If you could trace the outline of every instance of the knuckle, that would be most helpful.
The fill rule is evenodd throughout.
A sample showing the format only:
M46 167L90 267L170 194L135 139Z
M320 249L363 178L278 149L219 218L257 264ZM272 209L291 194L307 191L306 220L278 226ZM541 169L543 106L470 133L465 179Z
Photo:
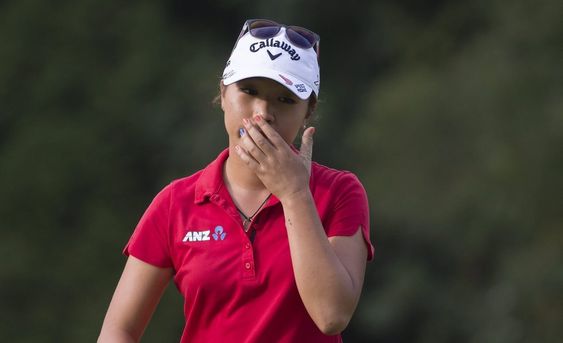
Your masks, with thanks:
M258 137L260 138L255 139L255 143L258 145L264 145L265 143L265 141L263 137Z
M255 155L257 153L258 153L259 150L257 146L255 145L251 145L253 146L249 147L248 151L252 154Z

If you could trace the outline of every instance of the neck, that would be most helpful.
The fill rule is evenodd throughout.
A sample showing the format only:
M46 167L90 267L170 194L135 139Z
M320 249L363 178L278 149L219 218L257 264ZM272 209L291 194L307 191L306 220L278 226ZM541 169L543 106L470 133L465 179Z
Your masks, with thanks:
M241 160L234 150L235 149L231 149L229 156L225 162L223 175L224 181L231 194L234 192L237 193L241 192L246 193L267 193L268 191L262 182L251 169L247 166L245 162Z
M254 213L255 215L264 205L270 195L270 192L252 170L235 154L230 154L224 164L223 175L225 185L236 207L244 218L243 224L247 230L249 223L252 219Z

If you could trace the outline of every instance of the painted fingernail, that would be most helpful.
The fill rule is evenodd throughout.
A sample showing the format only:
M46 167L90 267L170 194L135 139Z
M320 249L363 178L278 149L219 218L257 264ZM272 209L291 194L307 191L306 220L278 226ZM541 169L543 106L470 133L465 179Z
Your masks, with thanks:
M241 137L245 135L246 131L244 128L240 128L239 131L239 137Z
M255 115L253 118L256 122L260 122L262 120L262 116L260 115Z

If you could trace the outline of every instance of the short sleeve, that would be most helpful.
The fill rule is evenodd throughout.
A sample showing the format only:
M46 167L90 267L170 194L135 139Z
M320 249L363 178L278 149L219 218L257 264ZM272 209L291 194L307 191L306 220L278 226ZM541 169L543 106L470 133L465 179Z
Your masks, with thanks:
M172 260L170 256L169 241L169 222L170 200L170 186L161 191L153 200L141 218L123 252L127 256L131 255L143 261L155 266L163 268L172 267Z
M331 198L335 199L329 216L324 224L326 233L328 237L335 236L353 236L357 231L358 227L361 227L362 233L368 252L368 260L373 260L374 248L370 240L370 221L368 200L366 192L362 184L354 174L347 172L339 176L331 188L332 194Z

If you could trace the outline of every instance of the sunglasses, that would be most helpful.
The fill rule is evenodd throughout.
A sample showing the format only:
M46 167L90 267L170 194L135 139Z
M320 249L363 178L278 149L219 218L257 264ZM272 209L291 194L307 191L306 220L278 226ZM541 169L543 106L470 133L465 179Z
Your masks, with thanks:
M267 39L275 37L280 31L282 27L286 29L286 35L289 41L299 48L306 49L313 48L319 57L319 50L320 36L317 34L305 28L297 26L287 26L270 20L262 19L252 19L246 21L237 40L239 39L247 33L250 33L253 37L261 39Z

